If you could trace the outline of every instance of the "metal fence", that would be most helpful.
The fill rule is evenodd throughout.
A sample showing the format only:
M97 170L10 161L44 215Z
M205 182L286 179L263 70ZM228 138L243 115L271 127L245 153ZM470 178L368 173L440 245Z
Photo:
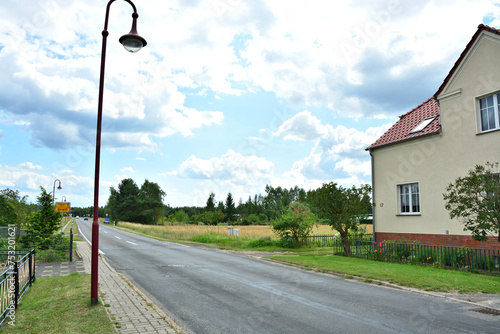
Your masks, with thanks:
M30 250L0 250L0 258L2 263L6 264L6 268L0 275L0 326L11 315L17 307L20 300L34 282L35 278L35 249Z
M53 262L54 258L59 259L60 257L69 256L69 261L72 262L73 248L73 230L71 227L69 235L63 233L45 234L28 234L25 229L18 230L14 227L0 227L0 250L8 247L9 243L15 243L18 249L31 249L33 248L39 251L38 258L45 258L47 262Z
M321 247L332 246L340 239L340 235L308 235L298 242L291 237L290 237L284 242L284 246L291 248L296 248L300 246L316 246ZM356 236L358 240L364 240L369 241L373 240L373 234L365 234L363 235L358 235Z
M345 255L387 262L395 262L427 265L477 272L489 273L500 275L500 250L447 246L414 244L390 242L378 242L358 240L346 240L348 241L335 240L333 246L334 254L339 255Z

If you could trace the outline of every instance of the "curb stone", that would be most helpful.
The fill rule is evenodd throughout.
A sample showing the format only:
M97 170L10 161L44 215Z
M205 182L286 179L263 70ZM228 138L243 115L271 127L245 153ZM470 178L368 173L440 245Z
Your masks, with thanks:
M171 319L162 311L143 293L136 287L123 275L115 271L107 262L104 257L100 256L99 266L98 270L99 274L99 286L100 298L117 332L125 334L132 333L147 333L184 334L183 330ZM77 243L77 249L84 262L87 274L91 272L91 253L90 248L87 242L81 241Z

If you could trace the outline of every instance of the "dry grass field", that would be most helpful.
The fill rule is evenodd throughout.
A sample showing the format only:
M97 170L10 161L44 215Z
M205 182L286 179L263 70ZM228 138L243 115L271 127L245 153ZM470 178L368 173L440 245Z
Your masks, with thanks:
M209 233L214 233L222 235L227 235L227 226L219 225L215 226L201 225L167 225L157 226L136 224L134 223L119 222L118 226L133 230L144 234L166 239L189 240L194 237ZM270 237L276 240L276 236L273 232L271 226L255 225L257 226L252 225L248 226L232 226L235 228L240 229L240 237L247 239L257 239L263 237ZM319 225L314 228L312 235L331 235L337 233L328 225ZM372 225L367 225L367 233L372 233Z

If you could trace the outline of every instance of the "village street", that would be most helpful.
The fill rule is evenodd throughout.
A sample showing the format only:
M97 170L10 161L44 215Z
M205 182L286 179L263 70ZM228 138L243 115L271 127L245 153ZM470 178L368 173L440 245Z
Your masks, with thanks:
M188 333L473 333L500 333L500 324L497 317L476 312L474 305L399 289L389 288L307 271L218 250L160 241L126 232L106 225L101 225L99 247L112 267L127 277L160 308L173 319ZM83 234L90 240L92 222L79 219L78 223Z

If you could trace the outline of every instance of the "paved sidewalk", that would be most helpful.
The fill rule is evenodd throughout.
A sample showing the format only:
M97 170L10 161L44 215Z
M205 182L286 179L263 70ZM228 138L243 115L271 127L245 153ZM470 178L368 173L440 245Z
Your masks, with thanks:
M86 273L85 267L83 261L61 262L39 263L35 261L35 265L36 267L35 271L36 275L36 278L43 278L50 277L63 276L78 272L79 273Z
M157 307L129 281L122 275L117 272L100 256L99 261L99 288L101 300L105 306L112 321L120 324L116 326L119 333L127 334L132 333L164 333L173 334L182 333L182 329L178 326L163 312ZM91 273L91 249L87 242L77 242L77 249L84 262L86 272Z

